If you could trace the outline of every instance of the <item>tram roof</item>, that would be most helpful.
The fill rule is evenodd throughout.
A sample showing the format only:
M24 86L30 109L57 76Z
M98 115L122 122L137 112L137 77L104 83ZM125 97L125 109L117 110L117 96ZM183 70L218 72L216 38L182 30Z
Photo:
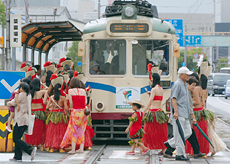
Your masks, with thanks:
M23 26L22 29L22 44L29 48L44 52L48 52L56 43L64 41L79 41L81 40L82 32L71 23L72 22L67 21L63 21L61 22L39 22L29 23Z
M153 27L152 31L160 32L172 34L175 34L175 30L174 26L170 23L166 21L162 21L161 19L151 18L147 18L152 23L152 27ZM106 25L109 20L111 20L111 18L102 18L94 21L90 21L86 24L84 28L83 33L84 34L95 32L103 31L106 30ZM113 17L113 21L117 19L114 19L114 18L118 17L116 18L120 19L120 16L115 16L117 17ZM140 20L141 18L142 20L143 16L139 16ZM144 17L145 18L147 17Z

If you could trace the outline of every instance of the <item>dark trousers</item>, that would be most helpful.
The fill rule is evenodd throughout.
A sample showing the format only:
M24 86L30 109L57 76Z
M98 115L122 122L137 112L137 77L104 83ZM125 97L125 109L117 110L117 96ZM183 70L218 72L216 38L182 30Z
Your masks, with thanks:
M13 134L13 140L15 143L15 153L14 158L18 160L21 160L22 158L22 150L26 152L27 154L31 155L33 149L34 148L22 140L21 139L21 138L27 127L26 125L22 126L18 126L17 122L15 126L14 125Z
M194 130L192 128L192 135L187 139L191 145L193 149L194 153L194 154L198 154L200 151L200 149L198 141Z

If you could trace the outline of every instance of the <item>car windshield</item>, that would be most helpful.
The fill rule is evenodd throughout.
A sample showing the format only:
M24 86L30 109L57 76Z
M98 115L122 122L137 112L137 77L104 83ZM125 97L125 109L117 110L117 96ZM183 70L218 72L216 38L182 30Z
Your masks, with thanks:
M216 75L214 78L214 82L218 82L225 83L228 81L226 80L230 80L230 76L228 75Z

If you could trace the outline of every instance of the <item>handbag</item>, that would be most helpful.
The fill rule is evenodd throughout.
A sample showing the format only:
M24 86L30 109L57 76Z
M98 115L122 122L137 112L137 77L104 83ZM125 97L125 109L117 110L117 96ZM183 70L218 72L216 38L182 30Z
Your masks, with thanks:
M28 127L26 131L25 132L26 134L31 135L33 134L33 130L35 119L35 115L32 115L31 112L31 96L30 93L27 97L28 103Z
M86 105L85 111L84 109L84 113L87 117L90 113L90 111ZM73 90L75 94L78 95L79 95L79 92L77 87L78 94L76 94L77 93ZM78 96L78 98L80 102L80 98Z

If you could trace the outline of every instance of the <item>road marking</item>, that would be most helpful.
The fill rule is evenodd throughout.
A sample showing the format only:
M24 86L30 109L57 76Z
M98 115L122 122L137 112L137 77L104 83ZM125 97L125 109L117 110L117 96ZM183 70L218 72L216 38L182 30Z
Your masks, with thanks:
M7 90L11 93L19 86L20 80L20 79L11 87L3 78L0 82L4 85Z

